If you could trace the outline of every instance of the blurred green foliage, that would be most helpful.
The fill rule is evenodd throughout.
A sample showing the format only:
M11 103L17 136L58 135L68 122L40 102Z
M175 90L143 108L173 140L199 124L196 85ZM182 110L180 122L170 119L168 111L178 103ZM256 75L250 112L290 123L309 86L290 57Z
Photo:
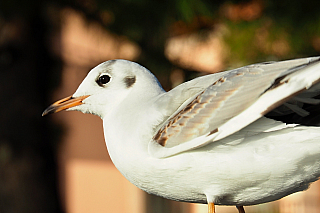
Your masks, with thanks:
M290 58L317 55L320 50L320 16L318 12L320 2L315 0L308 1L294 0L279 1L275 0L254 0L250 1L228 0L211 1L207 0L173 0L169 1L127 0L87 0L49 1L32 0L28 1L0 1L0 17L8 17L10 13L31 15L36 8L52 5L62 7L72 7L83 12L89 20L96 20L113 32L127 37L136 42L142 48L141 62L156 72L171 65L164 56L164 46L167 38L172 36L172 25L179 21L185 22L185 27L195 32L215 29L216 24L222 24L226 26L229 32L223 37L229 48L229 54L226 62L228 66L241 65L266 60L278 60ZM229 18L242 10L250 10L250 4L253 9L259 10L254 18ZM200 17L205 17L213 22L209 25L195 24L195 20ZM226 14L225 8L236 8L236 12L232 11ZM282 47L275 47L282 44ZM260 4L260 8L255 6Z
M280 60L290 58L310 56L319 54L320 48L320 16L318 12L320 1L287 0L281 1L274 0L230 1L222 0L218 1L200 0L149 1L145 0L126 0L116 1L94 0L71 1L70 5L76 5L90 18L94 17L102 23L105 27L114 32L125 36L138 43L142 50L140 61L154 71L165 70L171 65L164 56L164 46L167 38L173 36L172 27L176 22L183 22L187 33L208 31L214 29L217 24L226 26L228 32L224 37L229 53L226 64L231 67L267 60ZM212 21L206 25L197 21L201 16ZM247 12L247 17L231 18L239 13ZM109 20L104 20L100 14L109 13ZM250 19L250 12L254 14ZM95 5L90 7L87 5Z

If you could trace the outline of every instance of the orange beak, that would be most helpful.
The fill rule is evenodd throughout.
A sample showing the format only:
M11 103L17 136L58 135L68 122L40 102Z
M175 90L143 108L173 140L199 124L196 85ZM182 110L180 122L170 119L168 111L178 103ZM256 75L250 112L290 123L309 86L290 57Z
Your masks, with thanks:
M69 108L83 104L82 101L88 97L90 96L88 95L84 95L86 96L82 96L74 98L75 97L70 96L60 100L54 103L47 108L46 108L42 114L42 116L44 116L48 114L55 113Z

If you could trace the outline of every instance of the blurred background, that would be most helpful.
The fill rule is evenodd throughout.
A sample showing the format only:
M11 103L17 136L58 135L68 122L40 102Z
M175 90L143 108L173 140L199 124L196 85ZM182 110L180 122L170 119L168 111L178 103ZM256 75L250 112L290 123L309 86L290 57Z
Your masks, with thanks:
M166 90L195 77L258 62L320 55L320 1L284 0L252 0L248 1L226 0L173 0L167 1L151 0L71 0L67 1L39 0L0 0L0 7L0 195L0 213L7 213L65 213L98 213L102 212L159 213L207 213L207 205L181 203L167 200L146 194L127 181L114 167L109 157L105 146L100 118L76 112L64 112L41 118L42 111L54 101L72 94L89 70L101 62L112 59L119 58L136 61L151 70L158 78ZM292 195L275 202L246 208L247 212L276 213L311 213L320 211L320 185L316 181L308 191ZM236 207L217 207L219 213L237 212Z

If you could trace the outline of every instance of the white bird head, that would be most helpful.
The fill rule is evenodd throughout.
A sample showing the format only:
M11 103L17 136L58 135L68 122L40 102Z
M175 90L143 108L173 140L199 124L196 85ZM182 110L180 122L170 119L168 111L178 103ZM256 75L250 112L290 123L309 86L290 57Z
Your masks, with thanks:
M137 101L140 99L144 99L163 92L163 90L156 78L145 68L136 63L124 60L111 60L100 64L91 70L73 95L58 101L51 105L43 112L42 116L52 113L58 112L64 110L76 110L85 113L89 113L97 115L102 118L126 99L133 99Z

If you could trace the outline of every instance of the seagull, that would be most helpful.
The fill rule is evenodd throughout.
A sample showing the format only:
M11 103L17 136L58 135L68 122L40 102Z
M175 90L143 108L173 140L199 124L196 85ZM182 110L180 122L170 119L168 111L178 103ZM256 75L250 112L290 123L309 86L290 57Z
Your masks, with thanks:
M288 123L273 118L295 115L302 117L309 117L310 113L305 106L317 106L320 102L316 97L320 92L320 56L276 62L269 62L254 64L236 69L203 76L184 83L167 92L162 87L154 75L147 69L137 63L119 59L106 61L91 70L73 95L53 103L43 112L42 116L64 110L74 110L97 115L103 120L105 142L111 158L118 170L132 183L148 193L177 201L208 204L208 213L215 213L215 205L232 205L237 207L239 213L245 213L243 206L259 204L274 201L293 193L307 189L310 183L316 181L320 175L320 127L295 123Z

